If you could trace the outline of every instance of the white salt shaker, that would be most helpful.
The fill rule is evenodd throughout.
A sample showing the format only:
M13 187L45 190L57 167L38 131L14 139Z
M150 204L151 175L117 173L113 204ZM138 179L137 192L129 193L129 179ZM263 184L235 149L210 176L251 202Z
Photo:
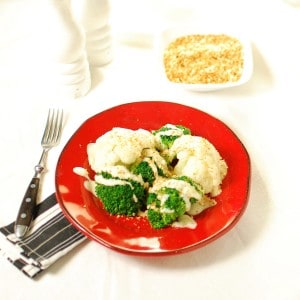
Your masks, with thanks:
M73 6L74 12L77 18L82 25L85 32L86 48L88 60L91 66L95 66L97 67L102 66L108 63L112 60L112 47L111 28L109 23L110 17L110 5L109 0L73 0Z
M49 82L48 87L52 87L56 89L57 93L67 97L75 98L83 96L89 91L91 84L91 80L89 66L85 49L85 38L84 33L72 14L72 9L70 0L42 0L44 4L39 6L42 11L39 11L40 15L40 21L37 25L37 31L39 27L41 31L39 42L39 48L42 55L42 68L47 71L47 78Z

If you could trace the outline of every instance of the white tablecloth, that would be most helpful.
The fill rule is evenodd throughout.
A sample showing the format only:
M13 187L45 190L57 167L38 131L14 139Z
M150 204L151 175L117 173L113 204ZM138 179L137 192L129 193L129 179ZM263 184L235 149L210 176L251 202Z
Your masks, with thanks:
M182 255L150 258L129 256L115 252L91 241L86 241L53 265L37 280L29 279L4 259L0 259L0 287L1 299L134 299L183 299L188 298L207 299L270 299L295 300L300 299L299 279L300 275L300 202L298 198L299 176L299 147L300 51L300 10L279 0L229 1L146 1L142 4L132 0L125 3L114 0L112 4L112 25L114 34L114 60L104 68L92 68L92 88L86 96L78 99L55 99L48 96L47 90L27 86L6 77L4 71L0 67L0 126L1 154L0 158L1 178L0 227L14 220L22 197L40 153L39 143L48 107L62 106L68 115L61 143L49 153L48 163L49 169L43 180L42 196L46 197L54 191L54 172L56 161L64 145L81 123L87 118L110 107L124 103L145 100L162 100L182 103L200 109L221 119L236 132L248 150L252 163L252 177L249 202L246 212L236 226L221 238L202 248ZM243 86L217 92L195 93L173 87L162 80L157 67L158 62L152 43L131 43L137 37L154 38L159 32L159 23L183 22L190 18L194 18L202 22L212 22L221 28L226 24L234 25L246 33L252 41L254 60L254 72L250 81ZM21 44L27 42L16 17L18 10L18 0L13 9L0 12L2 22L6 22L6 26L0 28L0 52L11 60L11 68L23 68L13 64L15 53L22 55ZM26 71L29 78L34 71L34 66ZM26 14L32 11L27 7ZM10 29L11 35L5 34Z

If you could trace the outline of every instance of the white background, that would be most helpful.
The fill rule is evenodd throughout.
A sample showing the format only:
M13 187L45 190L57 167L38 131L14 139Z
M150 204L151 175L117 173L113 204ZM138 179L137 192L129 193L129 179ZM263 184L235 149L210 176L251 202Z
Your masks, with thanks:
M33 167L40 154L39 143L48 107L62 106L68 114L61 144L49 153L49 170L44 178L43 197L54 191L53 175L57 158L67 140L85 119L109 107L128 102L143 100L161 100L177 102L196 107L221 119L235 131L248 150L252 163L252 177L249 204L245 213L237 225L223 237L201 249L182 255L158 258L134 257L116 253L94 242L86 241L52 266L37 280L30 280L4 259L0 258L0 290L2 299L134 299L183 299L187 298L208 299L249 299L300 300L300 244L299 157L300 149L299 144L300 54L300 10L279 0L239 1L235 0L185 1L112 1L111 19L114 35L114 60L104 68L92 68L92 88L86 96L78 99L56 98L49 80L48 90L39 88L37 78L47 84L47 74L36 74L37 67L31 49L32 38L42 34L45 42L48 33L38 30L39 25L29 21L37 2L33 0L23 1L2 1L0 3L0 128L1 150L0 162L1 178L0 226L6 225L14 219L28 181L33 174ZM209 93L195 93L175 88L167 83L159 71L155 42L162 28L167 25L184 22L188 20L196 20L206 25L210 23L221 28L229 25L239 29L252 40L254 61L254 71L251 80L241 87Z

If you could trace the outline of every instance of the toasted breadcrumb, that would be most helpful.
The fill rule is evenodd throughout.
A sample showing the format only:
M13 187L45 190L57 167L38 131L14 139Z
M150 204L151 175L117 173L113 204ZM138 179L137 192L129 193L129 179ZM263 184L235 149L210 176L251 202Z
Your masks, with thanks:
M170 81L180 83L197 84L237 82L241 77L244 63L243 56L243 48L241 42L236 38L224 34L216 35L209 34L207 35L188 35L178 38L169 44L165 50L163 59L166 75Z

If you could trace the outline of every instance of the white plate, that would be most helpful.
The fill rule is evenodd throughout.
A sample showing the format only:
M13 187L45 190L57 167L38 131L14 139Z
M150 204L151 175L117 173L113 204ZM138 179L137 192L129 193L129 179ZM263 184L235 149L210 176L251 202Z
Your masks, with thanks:
M229 36L237 38L241 43L243 47L243 51L244 63L243 72L241 77L238 81L219 84L195 84L177 83L169 81L166 76L165 79L171 84L185 88L189 90L202 92L223 89L238 86L246 83L251 78L253 71L253 64L252 49L250 40L244 35L233 29L217 28L208 25L202 26L199 24L186 24L184 25L167 28L162 31L157 41L157 48L160 64L160 71L165 75L165 72L163 62L163 57L164 49L173 41L177 38L182 36L194 34L225 34Z

